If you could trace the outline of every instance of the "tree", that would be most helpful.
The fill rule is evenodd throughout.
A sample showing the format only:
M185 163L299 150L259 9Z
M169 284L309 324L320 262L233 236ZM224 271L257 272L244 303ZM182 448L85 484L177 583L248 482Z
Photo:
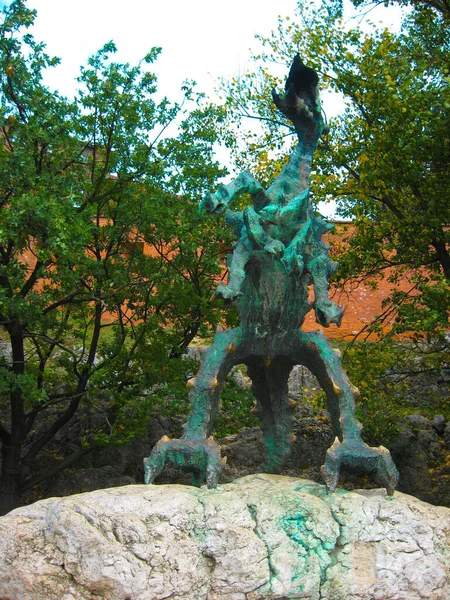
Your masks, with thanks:
M53 474L70 465L95 446L123 433L127 413L142 418L152 402L152 389L168 375L170 357L178 357L201 328L218 322L217 306L209 301L219 269L218 250L220 230L197 214L197 200L224 174L212 157L223 111L210 105L188 85L183 88L184 103L155 102L156 79L150 68L161 50L154 47L137 67L113 62L114 43L108 43L88 61L79 78L79 90L72 101L43 85L43 72L59 62L45 53L45 47L26 32L37 15L21 0L15 0L4 11L0 30L1 126L0 165L0 336L6 350L0 360L0 437L2 461L0 479L0 515L18 504L23 493ZM54 442L80 409L96 411L101 404L103 413L94 429L85 431L83 443L60 456Z
M252 141L253 155L239 157L257 172L268 165L277 170L284 157L286 137L275 133L280 121L262 101L261 87L276 87L270 65L289 62L296 52L321 74L326 90L341 94L346 101L343 113L329 122L330 134L323 140L316 157L316 176L312 187L316 200L337 200L339 214L352 219L355 227L346 239L345 249L339 257L341 282L367 280L374 285L381 276L395 284L406 279L411 284L408 291L396 289L386 301L382 313L373 327L391 321L392 333L409 331L419 338L424 333L432 335L448 327L450 263L449 246L450 200L448 183L450 176L450 26L448 6L437 2L414 2L404 19L402 31L396 35L387 29L348 27L341 17L342 3L327 3L319 9L299 9L299 20L280 20L277 31L267 38L260 38L264 50L256 59L259 65L255 73L229 83L224 87L231 118L239 119L244 115L263 118L264 133ZM279 162L269 163L270 151L278 151Z

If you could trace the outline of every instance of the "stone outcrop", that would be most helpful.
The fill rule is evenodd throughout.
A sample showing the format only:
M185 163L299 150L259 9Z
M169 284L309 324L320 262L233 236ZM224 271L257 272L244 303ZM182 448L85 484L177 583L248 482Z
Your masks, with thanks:
M212 490L176 485L136 485L104 490L63 498L51 498L11 512L0 520L0 599L5 600L207 600L245 600L301 598L312 600L385 600L449 599L450 592L450 509L433 506L398 492L389 500L383 490L339 491L327 496L324 486L302 479L269 475L252 475Z

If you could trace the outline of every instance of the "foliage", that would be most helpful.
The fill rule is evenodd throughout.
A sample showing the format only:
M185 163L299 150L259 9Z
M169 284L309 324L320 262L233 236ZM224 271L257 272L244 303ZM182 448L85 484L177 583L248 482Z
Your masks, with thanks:
M367 442L389 443L398 432L401 422L405 415L412 413L415 409L401 400L407 388L407 381L398 381L394 378L390 378L389 374L398 364L399 354L392 342L376 343L367 341L350 345L345 354L345 367L352 382L360 391L360 395L357 399L357 415L363 425L363 435Z
M129 435L130 427L122 420L134 413L144 420L144 411L156 402L153 391L174 370L171 361L180 356L193 337L218 321L217 303L209 301L219 272L219 242L226 241L215 221L198 215L197 200L225 173L213 159L213 145L217 140L224 111L209 104L186 83L181 104L155 100L156 79L150 68L161 50L154 47L136 67L113 61L115 46L111 41L89 59L78 80L80 90L71 101L42 84L43 72L57 63L27 31L37 15L21 0L14 0L4 12L0 33L1 136L0 153L0 335L8 350L0 365L0 439L2 444L1 511L16 504L22 492L73 462L98 443ZM95 412L101 403L103 414L93 431L86 433L84 445L65 458L39 469L38 457L81 408Z
M221 409L216 418L214 434L219 438L238 433L242 429L248 427L259 427L259 420L254 410L255 404L255 400L251 390L238 384L231 374L227 379L227 383L222 390L220 395Z
M434 381L439 377L440 363L439 348L428 348L428 353L411 342L396 342L387 337L382 342L358 342L348 345L344 355L344 365L352 382L360 391L360 395L357 399L357 415L363 425L363 437L370 443L381 443L389 445L398 433L404 421L405 416L419 412L422 416L431 417L435 414L442 414L447 420L450 416L450 405L440 392L434 392L426 382Z
M287 122L282 124L271 103L269 89L283 85L273 74L280 63L288 65L297 51L320 75L323 94L342 95L345 101L344 113L329 121L330 132L318 147L312 191L313 200L336 200L340 216L352 219L354 226L347 237L344 251L340 257L339 286L364 280L375 285L380 278L388 278L396 290L386 301L375 327L391 323L393 333L413 332L417 336L448 328L450 262L449 249L450 200L448 183L450 175L450 22L446 13L433 8L436 4L417 2L404 20L402 31L398 34L368 25L349 28L341 17L341 3L330 3L318 8L299 8L298 19L279 20L278 29L266 38L259 37L264 51L255 57L256 71L223 85L231 122L237 124L246 116L262 119L262 133L249 130L250 153L238 153L238 164L251 167L259 177L262 171L279 169L286 150ZM398 285L401 280L409 282L407 288Z
M418 347L410 341L397 341L389 337L379 341L356 341L338 344L343 353L343 365L352 383L360 392L356 399L356 414L363 427L363 438L369 444L382 444L390 447L404 424L406 416L418 413L423 416L432 419L435 414L443 415L447 421L450 417L450 407L449 398L435 386L441 375L442 358L439 346ZM313 388L303 391L311 393L303 398L312 408L317 419L327 409L326 394Z

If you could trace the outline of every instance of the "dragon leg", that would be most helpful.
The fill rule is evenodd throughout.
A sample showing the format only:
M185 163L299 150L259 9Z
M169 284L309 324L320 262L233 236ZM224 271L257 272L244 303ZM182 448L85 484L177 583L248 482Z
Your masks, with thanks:
M376 448L368 446L361 438L362 427L356 418L355 411L355 395L360 393L350 382L343 369L339 352L332 349L323 333L309 333L299 332L298 346L300 362L309 368L316 377L327 395L328 407L331 416L333 429L336 437L334 442L327 452L325 463L322 468L322 472L328 491L334 491L337 485L341 468L345 467L354 470L373 474L378 483L386 488L391 496L398 482L399 474L388 450L382 446Z
M213 343L209 349L203 354L199 371L196 377L189 380L191 409L182 439L171 440L165 436L156 444L150 456L144 459L145 483L152 483L162 471L167 462L191 472L193 485L199 486L206 480L208 487L213 488L217 486L218 478L223 465L220 455L220 449L211 436L215 418L219 409L219 394L228 373L238 360L239 352L237 346L241 335L238 328L216 333Z

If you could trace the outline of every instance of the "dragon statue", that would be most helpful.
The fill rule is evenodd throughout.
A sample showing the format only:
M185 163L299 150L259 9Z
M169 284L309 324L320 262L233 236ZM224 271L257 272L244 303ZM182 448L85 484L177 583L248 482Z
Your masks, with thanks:
M224 463L218 445L211 436L215 419L220 407L220 391L229 372L235 365L244 364L251 380L266 449L265 471L278 473L290 453L293 441L293 412L295 404L288 398L288 377L295 364L305 365L315 376L326 394L335 440L327 452L322 472L328 491L335 491L342 467L373 474L377 482L392 494L398 481L398 472L387 449L370 447L361 438L361 425L355 417L355 397L360 393L350 382L342 367L339 351L333 349L322 332L304 332L302 326L306 314L314 308L317 322L324 327L341 323L343 308L330 301L328 278L338 266L329 259L327 246L321 236L333 227L314 214L309 202L311 160L319 139L325 128L318 93L318 74L306 66L297 54L291 67L283 95L272 91L274 104L294 125L298 140L288 162L267 190L248 172L244 172L228 185L221 185L216 193L203 199L200 208L215 213L226 211L225 218L238 238L228 264L228 285L218 284L217 293L227 301L236 303L240 324L236 329L217 331L212 344L204 353L197 376L189 381L191 409L182 439L162 438L144 460L145 482L152 484L168 462L192 473L192 484L200 486L205 480L209 488L215 488ZM242 211L231 211L227 207L232 200L243 193L250 194L253 203ZM308 300L310 285L314 288L314 302Z

